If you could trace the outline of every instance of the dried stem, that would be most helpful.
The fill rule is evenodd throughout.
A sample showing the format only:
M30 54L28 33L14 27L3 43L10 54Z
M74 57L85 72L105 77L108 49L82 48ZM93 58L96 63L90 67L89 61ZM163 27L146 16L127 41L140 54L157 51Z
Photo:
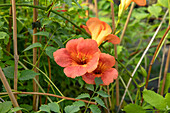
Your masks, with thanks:
M165 56L166 50L166 39L165 41L163 51L162 59L162 63L161 64L159 76L158 85L157 93L159 93L160 84L162 72L163 67L164 63Z
M167 10L160 24L155 32L155 33L151 39L147 47L141 57L138 63L133 72L131 76L133 77L137 70L143 59L150 47L153 41L158 33L158 32L160 29L168 13L168 10ZM118 109L117 112L118 113L122 104L124 99L129 86L132 80L132 78L130 78L128 82L127 86L123 95Z
M13 93L16 94L27 94L38 95L42 95L55 97L67 100L79 101L83 101L83 102L92 104L96 105L96 103L95 102L91 102L86 100L78 99L67 97L65 97L53 94L47 93L33 92L11 92L13 95ZM8 93L6 93L0 93L0 95L4 95Z
M161 92L162 97L164 93L165 83L167 74L169 66L170 58L170 48L169 46L168 54L165 67L163 80Z
M37 103L38 105L37 100L38 96L37 95L33 95L33 110L37 111L38 110L38 106ZM33 48L33 64L35 65L37 61L37 48ZM36 22L37 20L38 12L36 8L34 8L33 11L33 22ZM35 35L34 34L37 33L37 28L34 28L33 30L33 43L32 41L33 44L37 42L37 36ZM38 87L34 80L33 81L33 90L34 92L38 92ZM38 0L34 0L34 5L38 5ZM35 78L38 82L38 76L35 76ZM38 69L34 68L34 71L37 72L37 70Z
M148 75L147 76L145 88L147 88L149 79L150 77L150 75L153 63L154 63L156 56L162 44L164 39L165 39L165 37L169 31L170 29L170 25L169 25L166 31L160 41L157 47L153 57L152 58L149 68Z
M15 0L12 0L12 8L13 22L13 41L14 45L13 43L14 47L14 58L15 62L14 73L14 90L18 91L17 90L17 84L18 78L17 80L18 67L18 63L19 57L17 51L17 28L16 15L16 11ZM17 95L15 95L15 96L17 100Z
M6 94L8 94L10 99L11 99L12 102L14 107L19 107L19 106L15 97L13 93L12 92L11 87L10 87L8 82L0 66L0 78L7 92ZM18 113L23 113L20 111L18 111Z
M131 16L133 8L134 8L135 4L134 1L131 6L130 10L128 14L128 16L126 20L126 22L123 29L120 39L120 44L124 36L127 26Z
M95 8L96 17L98 18L98 11L97 0L94 0Z

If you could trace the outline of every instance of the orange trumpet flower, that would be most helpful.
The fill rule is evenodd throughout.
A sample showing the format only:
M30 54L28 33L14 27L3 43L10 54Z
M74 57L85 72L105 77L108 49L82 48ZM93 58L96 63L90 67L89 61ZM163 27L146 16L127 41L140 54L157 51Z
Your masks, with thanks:
M146 0L121 0L120 9L123 7L125 8L123 9L127 9L127 7L132 3L130 2L134 2L138 5L141 6L145 6L146 4Z
M107 41L112 43L115 44L119 44L120 42L119 36L118 38L116 35L111 34L112 30L110 26L106 23L102 21L97 18L90 18L86 23L87 26L83 25L80 26L85 29L87 33L89 33L92 37L92 39L97 41L98 45L99 46L103 41Z

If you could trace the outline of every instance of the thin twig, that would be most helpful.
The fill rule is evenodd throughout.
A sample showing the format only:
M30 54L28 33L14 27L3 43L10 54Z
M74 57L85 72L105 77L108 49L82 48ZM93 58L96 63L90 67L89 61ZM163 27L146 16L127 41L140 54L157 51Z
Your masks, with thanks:
M22 92L18 91L20 92L12 92L12 94L27 94L38 95L42 95L55 97L67 100L79 101L83 101L83 102L92 104L96 105L96 103L95 102L91 102L86 100L78 99L67 97L63 97L58 95L47 93L33 92ZM0 95L4 95L8 93L6 93L0 93Z
M162 73L162 71L164 63L165 56L166 50L166 39L165 41L163 50L162 61L160 69L159 77L158 82L158 86L157 93L159 93L160 84Z
M162 97L164 93L165 83L167 74L169 66L170 58L170 48L169 46L168 54L165 67L163 80L161 92Z
M147 47L141 57L139 61L132 74L132 78L133 77L136 72L144 57L149 49L149 48L151 45L153 41L158 33L158 32L160 29L168 13L168 10L167 10L162 20L155 33L151 39ZM132 79L131 77L128 82L127 86L123 95L118 109L117 112L118 113L122 104L124 99L129 86L132 80Z
M38 96L37 95L33 95L33 110L37 111L38 109L38 104L37 100ZM37 48L33 48L33 64L35 65L37 61ZM33 22L36 22L37 20L38 12L36 8L34 8L33 11ZM36 32L37 34L37 30L36 26L33 30L33 40L32 44L33 42L33 44L37 42L37 35L34 35ZM38 92L38 87L34 80L33 81L33 90L34 92ZM34 2L34 5L38 5L38 0L34 0L33 4ZM38 82L38 76L35 76L35 78ZM37 72L37 70L38 69L34 68L34 71Z
M145 88L147 88L148 84L148 80L149 80L152 67L153 64L155 60L157 54L166 36L170 29L170 25L169 25L166 31L160 41L157 47L153 57L152 58L149 68L148 75L147 76Z
M10 87L8 82L0 66L0 78L7 92L6 94L8 94L10 99L11 99L12 102L14 107L19 107L18 103L13 93L12 92L11 87ZM23 112L19 111L17 112L21 113Z
M18 77L17 79L18 67L18 63L19 57L17 51L17 28L16 15L16 11L15 0L12 0L12 8L13 22L13 41L14 45L13 43L14 47L14 58L15 62L14 73L14 90L18 91L17 90L17 85ZM17 95L15 95L16 100L17 99Z
M120 37L120 44L124 36L127 26L131 16L133 9L135 5L134 1L131 6L130 10L128 14L128 16L126 20L126 22L123 29L122 33Z

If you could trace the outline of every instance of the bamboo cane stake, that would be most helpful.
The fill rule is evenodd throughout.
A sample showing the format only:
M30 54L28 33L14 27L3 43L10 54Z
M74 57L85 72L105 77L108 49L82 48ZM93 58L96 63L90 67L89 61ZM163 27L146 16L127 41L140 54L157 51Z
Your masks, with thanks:
M18 91L17 90L17 84L18 78L17 80L18 67L18 63L19 57L17 51L17 28L16 15L16 11L15 0L12 0L12 8L13 22L13 41L14 45L13 43L14 47L14 58L15 62L14 73L14 90ZM15 96L17 100L17 95L15 95Z
M126 22L123 29L120 39L120 44L123 38L128 24L132 13L133 9L135 5L134 1L131 6L130 10L128 14L128 16L126 20Z
M167 74L169 66L170 58L170 48L169 46L168 54L165 67L163 80L161 92L162 97L164 93L165 83Z
M119 106L119 78L117 78L116 81L116 105ZM113 32L115 29L115 25L114 12L114 2L112 3L111 1L111 7L112 21L112 28ZM115 58L117 58L117 45L114 45ZM115 67L118 72L118 64L116 61L115 66ZM111 103L110 106L112 106Z
M37 95L33 95L33 110L37 111L38 109L38 101L37 103L38 96ZM37 61L37 48L33 48L33 64L35 65ZM37 20L38 12L36 8L34 8L33 11L33 22L36 22ZM37 36L35 35L34 34L37 33L37 28L34 28L33 30L33 43L32 41L33 44L37 42ZM38 92L38 87L34 80L33 81L33 90L34 92ZM34 0L34 5L38 5L38 0ZM35 76L35 78L38 82L38 76ZM38 69L34 68L34 71L37 72L37 70Z
M0 78L6 90L8 95L9 95L10 100L11 100L14 107L19 107L19 106L15 97L13 93L12 92L11 87L10 87L6 78L0 66ZM20 111L18 111L18 113L23 113Z
M96 17L98 18L98 11L97 0L94 0L95 8Z

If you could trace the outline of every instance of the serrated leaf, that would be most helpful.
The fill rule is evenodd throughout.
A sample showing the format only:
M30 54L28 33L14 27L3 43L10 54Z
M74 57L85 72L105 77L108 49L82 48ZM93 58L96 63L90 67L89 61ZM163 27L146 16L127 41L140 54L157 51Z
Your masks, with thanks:
M145 110L140 106L136 104L131 104L133 103L129 104L126 106L125 106L123 110L127 113L145 113Z
M5 101L7 102L0 103L0 113L5 113L9 111L12 107L12 102L10 101Z
M42 48L42 45L38 42L36 43L35 43L29 46L25 49L22 51L24 52L28 50L32 49L36 47L38 47Z
M65 112L68 113L74 113L79 111L81 109L77 106L71 105L70 106L66 106L64 109Z
M60 112L60 108L58 104L59 103L54 102L53 103L49 103L48 106L49 106L51 111L56 112Z
M25 70L21 71L21 76L20 74L19 80L26 80L33 79L36 75L40 75L40 73L37 73L31 70Z
M33 107L31 105L25 104L20 104L20 107L23 108L28 109L26 110L31 111Z
M100 105L105 108L107 107L105 106L103 101L101 101L103 100L98 97L94 97L93 99Z
M159 6L155 6L153 5L148 7L148 12L149 12L157 18L158 18L159 15L162 10L163 9Z
M40 110L43 111L50 113L50 107L47 105L41 105Z
M77 97L76 98L76 99L89 98L90 98L90 95L87 93L83 93L85 94L81 94Z
M11 79L15 78L14 77L14 67L13 66L9 66L4 68L3 69L5 76Z
M98 105L90 105L89 108L91 109L92 113L101 113L101 110L96 106Z
M96 77L95 80L96 85L104 84L103 83L103 82L101 78L102 77Z
M158 0L158 3L164 7L167 7L168 9L168 0Z
M61 40L60 42L60 40L56 38L52 38L52 40L53 40L57 43L59 47L64 48L64 46L62 42Z
M45 49L45 53L52 59L54 59L53 55L53 51L54 52L58 49L50 46L49 46Z
M170 108L170 93L167 93L165 97L166 102L169 108Z
M102 90L101 90L97 92L96 93L103 97L110 97L107 93Z
M49 37L49 32L38 32L33 35L37 35Z
M153 91L148 90L144 89L143 93L143 97L146 102L150 104L156 108L160 110L164 110L166 107L165 97L164 99L163 96L162 96L158 94Z
M80 107L85 106L85 103L82 101L77 101L72 104L75 106L79 106Z
M86 84L85 87L86 88L89 90L94 91L94 86L91 84Z
M140 65L141 73L144 77L147 77L147 73L145 69L141 66Z

